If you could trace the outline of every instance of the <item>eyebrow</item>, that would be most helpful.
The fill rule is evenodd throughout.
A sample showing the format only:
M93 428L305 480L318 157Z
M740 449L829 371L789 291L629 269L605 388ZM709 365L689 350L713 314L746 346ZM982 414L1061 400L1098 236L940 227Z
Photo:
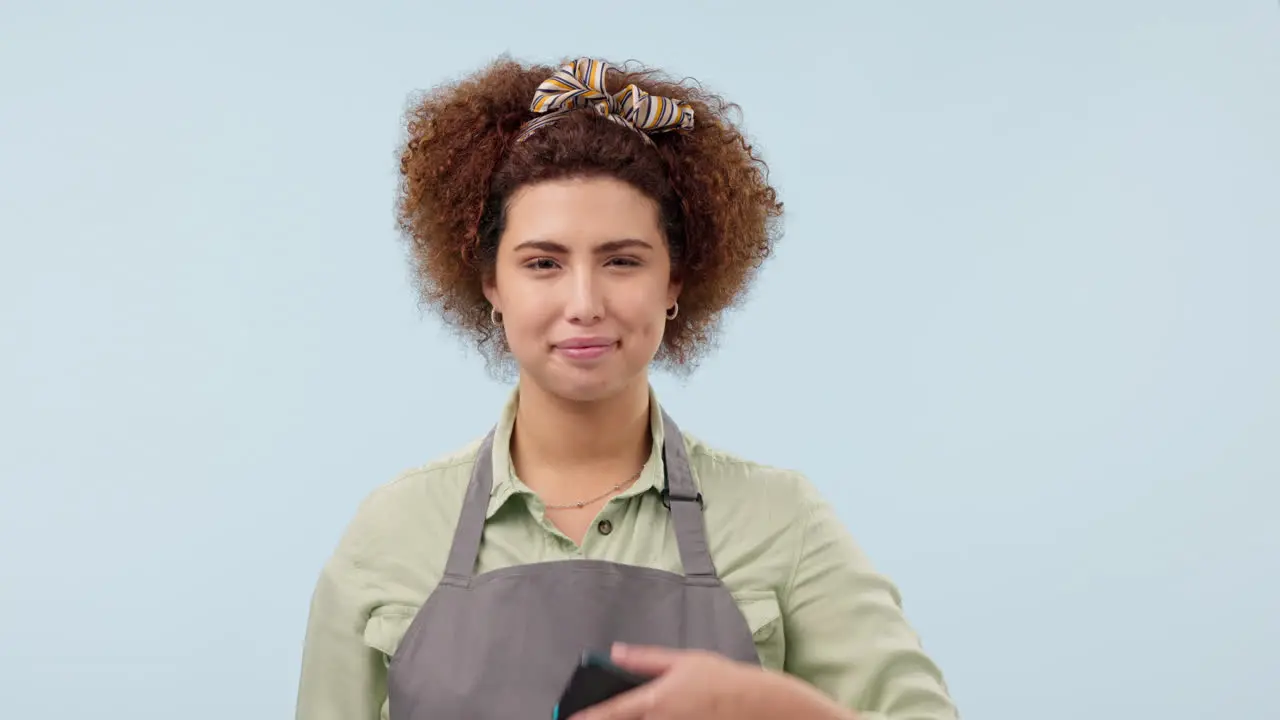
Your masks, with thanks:
M596 254L605 254L629 248L638 248L653 249L652 243L636 238L625 238L602 243L593 249ZM560 243L549 240L527 240L515 246L514 251L531 250L538 250L546 252L565 254L570 252L568 247Z

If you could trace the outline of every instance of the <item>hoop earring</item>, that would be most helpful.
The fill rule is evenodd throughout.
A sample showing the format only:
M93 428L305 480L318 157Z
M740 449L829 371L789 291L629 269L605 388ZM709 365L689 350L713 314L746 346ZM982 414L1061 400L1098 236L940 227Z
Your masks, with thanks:
M667 320L672 320L676 318L679 312L679 305L677 301L673 306L666 311L666 316Z
M502 315L495 307L491 309L489 316L492 323L496 326L501 326L502 322Z

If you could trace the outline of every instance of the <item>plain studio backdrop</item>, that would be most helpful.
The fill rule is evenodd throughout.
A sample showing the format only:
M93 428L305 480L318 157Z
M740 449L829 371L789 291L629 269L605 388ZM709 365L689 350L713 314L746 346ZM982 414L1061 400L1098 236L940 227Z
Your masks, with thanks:
M787 205L786 235L750 298L727 322L721 347L688 382L657 375L660 395L685 428L728 450L809 474L878 565L901 585L908 615L943 668L964 716L981 720L1259 717L1273 713L1280 665L1280 526L1280 8L1267 1L609 3L571 8L545 3L105 3L5 1L0 23L0 718L279 718L291 716L309 598L318 572L363 496L395 475L484 434L510 391L417 304L393 215L402 114L414 92L471 72L501 53L545 63L581 55L640 60L698 80L738 101Z

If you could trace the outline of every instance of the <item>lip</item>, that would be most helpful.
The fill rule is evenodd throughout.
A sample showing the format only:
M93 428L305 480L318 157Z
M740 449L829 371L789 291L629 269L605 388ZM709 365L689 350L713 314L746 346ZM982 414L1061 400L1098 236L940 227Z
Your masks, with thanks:
M611 338L597 337L577 337L554 343L554 349L564 356L572 360L584 361L597 359L611 352L617 346L617 341Z
M600 337L574 337L555 343L555 346L559 349L575 349L613 346L615 342L612 338Z

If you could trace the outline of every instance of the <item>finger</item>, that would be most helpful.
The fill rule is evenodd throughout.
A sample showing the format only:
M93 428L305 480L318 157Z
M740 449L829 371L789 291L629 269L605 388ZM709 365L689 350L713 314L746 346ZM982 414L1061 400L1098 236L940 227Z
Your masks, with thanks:
M573 715L567 720L643 720L653 709L656 699L654 684L647 684L620 694L612 698Z
M632 646L621 644L616 644L612 647L611 660L616 664L623 668L641 675L656 676L663 674L668 670L679 660L687 655L687 651L653 646Z

